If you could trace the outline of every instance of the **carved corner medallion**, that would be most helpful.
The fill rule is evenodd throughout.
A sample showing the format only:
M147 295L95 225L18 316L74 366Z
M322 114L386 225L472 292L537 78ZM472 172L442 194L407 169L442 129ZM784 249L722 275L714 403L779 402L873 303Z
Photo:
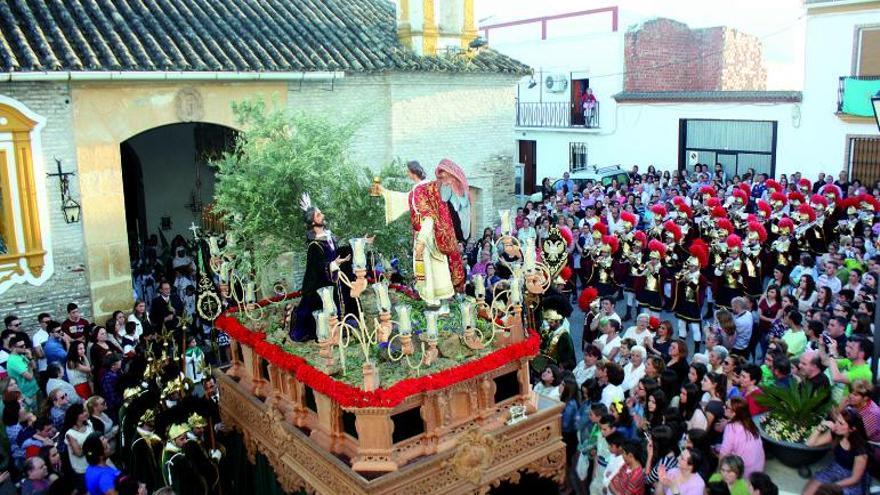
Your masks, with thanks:
M450 461L456 474L460 477L469 481L478 486L483 475L491 465L496 452L497 441L492 437L476 427L460 438L454 455Z
M178 119L182 122L190 122L199 121L204 118L205 111L203 98L199 90L193 87L186 87L179 90L176 94L174 100L175 109Z

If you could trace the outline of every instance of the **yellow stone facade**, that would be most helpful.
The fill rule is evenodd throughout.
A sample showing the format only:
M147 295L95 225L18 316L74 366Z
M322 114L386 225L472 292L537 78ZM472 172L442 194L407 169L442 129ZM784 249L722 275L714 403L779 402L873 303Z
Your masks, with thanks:
M93 311L98 322L116 309L132 307L132 286L125 213L120 148L122 142L142 132L165 125L193 121L212 123L234 128L239 128L232 112L231 103L257 97L286 107L287 87L286 82L218 82L182 81L181 82L79 83L71 88L76 156L81 196L83 233L85 242Z

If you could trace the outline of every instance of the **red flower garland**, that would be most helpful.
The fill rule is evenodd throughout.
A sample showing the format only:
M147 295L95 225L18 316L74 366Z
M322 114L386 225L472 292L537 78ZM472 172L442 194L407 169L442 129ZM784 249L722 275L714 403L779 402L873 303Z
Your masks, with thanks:
M343 407L394 407L412 395L444 388L498 368L512 361L536 355L540 348L540 338L536 332L530 330L525 341L507 346L481 358L431 375L401 380L389 388L382 388L369 392L336 380L310 365L301 357L287 353L281 347L265 341L266 333L251 331L231 315L237 309L231 309L217 319L216 326L241 343L253 348L255 353L279 368L291 373L300 381L314 390L331 398ZM297 297L300 293L293 293L285 296L278 296L259 302L260 306L286 299ZM418 297L412 289L395 284L391 287L413 298Z

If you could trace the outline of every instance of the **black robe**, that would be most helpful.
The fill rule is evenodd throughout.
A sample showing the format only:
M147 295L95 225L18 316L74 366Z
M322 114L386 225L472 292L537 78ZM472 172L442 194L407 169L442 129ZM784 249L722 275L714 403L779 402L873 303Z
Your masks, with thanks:
M128 473L137 480L146 484L149 494L164 486L160 466L160 461L163 444L162 440L158 437L147 437L137 434L138 438L132 443L129 449L129 456L127 468Z
M295 311L295 316L291 322L290 336L292 340L301 342L303 341L316 340L316 324L312 312L322 309L322 303L317 291L321 288L335 285L334 277L330 269L330 264L337 258L336 243L324 239L318 240L313 239L309 243L307 251L306 268L301 287L301 299Z

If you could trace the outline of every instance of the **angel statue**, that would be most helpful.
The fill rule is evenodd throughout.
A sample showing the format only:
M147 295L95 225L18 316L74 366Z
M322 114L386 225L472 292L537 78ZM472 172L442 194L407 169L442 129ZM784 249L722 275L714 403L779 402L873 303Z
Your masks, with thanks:
M451 160L444 158L437 167L435 172L437 180L441 183L440 190L441 199L446 202L452 218L457 240L465 245L471 234L471 208L468 182L463 170Z
M392 222L404 213L409 211L414 237L414 272L416 280L416 287L422 299L431 306L440 306L444 300L452 298L456 291L463 291L465 274L459 250L453 222L447 203L442 199L441 190L443 184L439 181L428 181L424 170L417 161L410 161L406 164L409 177L415 183L410 192L406 193L387 190L379 184L372 185L385 200L385 211L386 223ZM468 190L454 187L454 193ZM443 168L443 173L450 174L448 166Z

